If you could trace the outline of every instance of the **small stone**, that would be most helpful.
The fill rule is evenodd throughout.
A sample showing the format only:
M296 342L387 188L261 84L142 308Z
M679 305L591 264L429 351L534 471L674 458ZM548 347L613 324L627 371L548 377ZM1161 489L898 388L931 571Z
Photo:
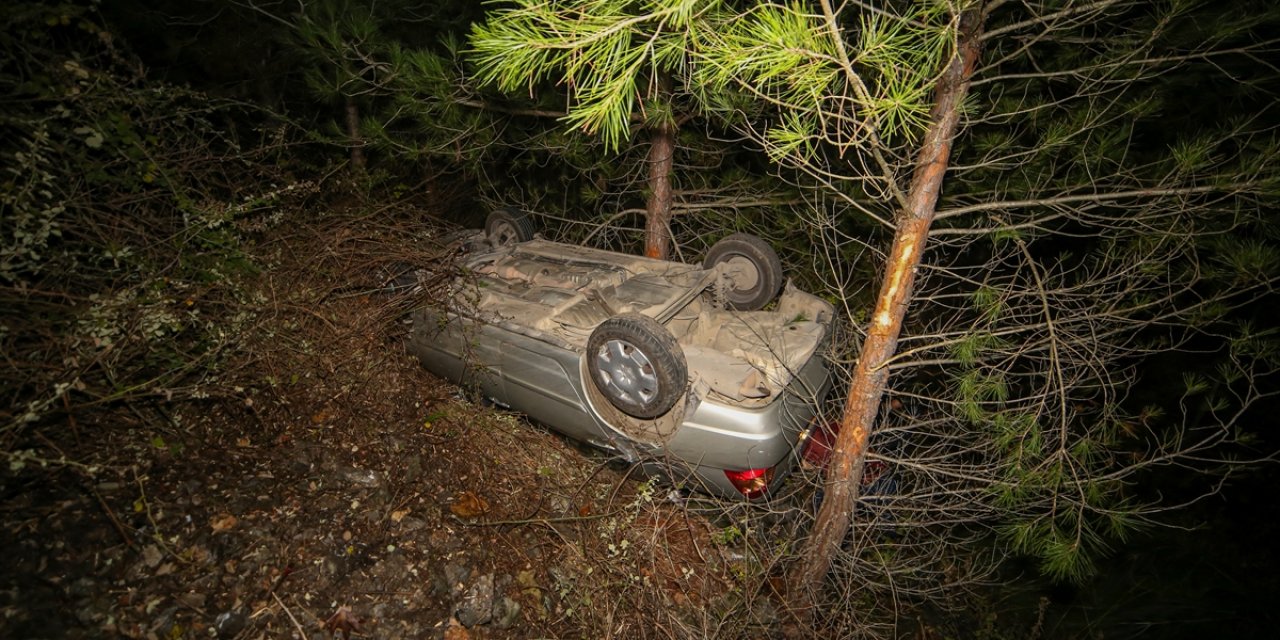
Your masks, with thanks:
M478 579L467 591L457 609L456 617L463 626L470 627L487 623L493 618L494 604L494 579L493 574L486 574Z
M218 638L232 638L238 635L246 627L248 620L247 616L243 613L239 611L223 612L215 617L213 625L216 634Z
M409 573L408 561L404 558L403 554L394 553L376 563L369 571L371 575L376 577L384 583L390 583L404 579Z
M325 574L336 578L340 578L349 574L353 568L353 556L343 552L339 552L328 556L322 566Z
M493 611L494 625L500 629L508 629L514 626L520 619L521 606L518 602L509 597L504 596L495 605Z
M417 455L410 455L405 458L403 464L400 476L402 481L406 483L412 483L417 481L422 475L422 464L421 457Z
M449 563L444 565L443 571L448 590L460 592L465 588L465 584L469 579L472 572L470 568L454 563Z
M560 515L568 513L572 508L572 502L567 497L558 495L551 498L550 504L553 514Z
M408 532L420 530L427 526L427 522L419 518L409 517L405 517L399 523L402 530Z
M191 592L179 594L175 598L176 601L187 608L199 610L204 608L206 597L205 593Z
M367 487L377 487L380 483L380 478L378 472L368 469L350 469L343 474L346 479L356 485Z

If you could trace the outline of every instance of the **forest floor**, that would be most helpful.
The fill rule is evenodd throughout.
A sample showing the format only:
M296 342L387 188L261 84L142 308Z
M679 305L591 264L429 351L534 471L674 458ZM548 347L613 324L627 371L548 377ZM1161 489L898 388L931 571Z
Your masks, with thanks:
M28 445L55 464L0 464L0 630L0 638L306 638L766 638L797 628L777 593L780 558L795 557L796 512L669 497L667 490L514 414L478 406L426 371L403 348L409 310L437 302L429 293L389 293L395 264L446 274L450 266L439 239L447 230L428 212L401 208L358 208L245 230L248 271L234 283L235 296L211 290L177 301L225 324L230 349L195 366L180 387L163 387L111 403L80 402L30 434ZM1068 594L1016 583L922 620L897 620L885 637L1028 638L1109 637L1272 637L1274 580L1255 568L1275 566L1276 501L1260 491L1245 494L1197 531L1172 530L1116 551L1105 579ZM860 632L836 615L823 636L852 637Z
M436 232L351 213L266 232L250 251L263 270L247 284L256 302L242 310L253 318L237 352L218 368L211 397L131 402L113 409L91 429L70 417L67 429L44 443L77 464L4 471L0 539L0 638L294 638L679 637L768 636L779 620L757 577L767 571L729 528L710 522L627 473L518 417L476 406L424 371L403 347L405 309L424 302L379 293L375 265L418 254L414 243Z

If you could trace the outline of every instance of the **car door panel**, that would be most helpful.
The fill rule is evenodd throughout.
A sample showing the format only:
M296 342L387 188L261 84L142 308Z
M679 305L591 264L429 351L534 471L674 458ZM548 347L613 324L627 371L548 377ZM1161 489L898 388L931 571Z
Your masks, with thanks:
M578 378L578 355L524 336L512 335L513 340L504 346L501 356L507 394L512 408L571 437L597 442L607 440L599 426L587 411L579 390L574 383Z

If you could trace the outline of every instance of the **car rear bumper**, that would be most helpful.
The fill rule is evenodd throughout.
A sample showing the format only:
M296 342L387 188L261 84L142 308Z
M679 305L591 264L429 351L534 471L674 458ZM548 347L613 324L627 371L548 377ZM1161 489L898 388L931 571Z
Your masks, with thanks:
M799 437L810 425L831 387L831 374L824 360L816 355L797 374L788 387L772 402L762 407L746 408L717 403L713 400L705 400L684 421L675 435L659 453L664 457L663 464L678 467L667 472L676 481L695 482L704 492L742 499L743 495L724 472L757 469L770 469L769 490L776 489L797 464Z

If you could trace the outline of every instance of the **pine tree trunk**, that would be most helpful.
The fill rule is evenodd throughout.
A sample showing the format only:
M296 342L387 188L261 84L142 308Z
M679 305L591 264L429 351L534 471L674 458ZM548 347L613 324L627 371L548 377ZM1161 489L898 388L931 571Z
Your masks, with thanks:
M646 209L645 242L645 255L652 258L667 259L670 253L671 238L669 225L672 205L671 175L673 170L673 157L675 145L675 130L671 124L663 124L653 129L647 161L649 166L648 186L650 191Z
M908 205L900 214L886 270L872 319L849 387L840 429L826 473L823 501L803 557L791 574L792 604L807 604L817 594L850 528L862 475L864 458L888 378L887 362L894 354L907 308L911 300L915 273L927 242L959 118L959 113L980 51L981 19L980 9L967 11L961 19L959 49L940 80L936 90L931 125L922 143L908 196Z
M346 125L350 148L350 161L353 169L358 172L363 172L366 166L366 160L364 152L364 141L360 132L360 110L354 100L348 97L345 104Z

